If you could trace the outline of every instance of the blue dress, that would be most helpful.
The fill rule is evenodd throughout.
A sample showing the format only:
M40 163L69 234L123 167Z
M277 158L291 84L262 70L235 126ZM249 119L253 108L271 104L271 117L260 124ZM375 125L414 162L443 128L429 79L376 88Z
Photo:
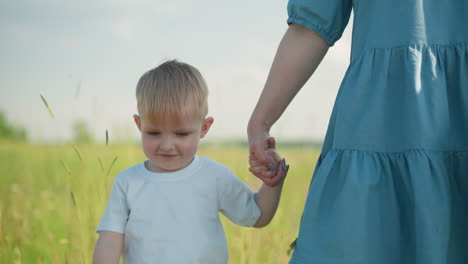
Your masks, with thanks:
M320 35L332 45L339 39L353 10L354 19L351 60L336 100L322 152L316 167L303 214L296 247L289 264L468 264L468 0L290 0L288 6L289 22L306 26Z

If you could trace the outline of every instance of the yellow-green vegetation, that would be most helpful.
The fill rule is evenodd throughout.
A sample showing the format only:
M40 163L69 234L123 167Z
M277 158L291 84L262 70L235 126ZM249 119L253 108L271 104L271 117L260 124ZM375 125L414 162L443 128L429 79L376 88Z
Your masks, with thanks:
M123 169L144 160L144 156L139 145L76 145L72 144L56 145L31 145L23 143L0 142L0 263L91 263L94 245L97 238L95 230L105 208L114 176ZM318 153L317 149L310 147L285 147L277 149L291 166L278 212L270 225L262 229L245 228L234 225L223 217L229 246L230 263L286 263L289 258L287 252L290 244L296 237L310 179ZM261 182L248 172L247 146L225 145L202 145L198 155L208 156L228 166L245 182L257 191Z

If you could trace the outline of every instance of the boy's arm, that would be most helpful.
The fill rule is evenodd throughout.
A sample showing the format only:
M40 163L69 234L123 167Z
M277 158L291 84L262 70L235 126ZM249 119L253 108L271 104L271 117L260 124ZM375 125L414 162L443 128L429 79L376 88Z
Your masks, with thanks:
M261 211L261 214L254 227L259 228L263 227L269 224L276 212L280 199L280 197L284 180L278 184L272 187L265 184L263 184L259 191L255 195L255 200Z
M99 231L99 238L96 244L93 259L93 264L118 264L123 250L124 244L124 234L108 231Z
M267 149L266 152L277 163L276 174L272 177L280 177L282 180L278 184L274 186L270 186L264 183L260 189L255 195L255 200L261 211L261 214L254 227L259 228L263 227L269 224L276 212L279 203L285 177L289 167L285 163L274 149Z

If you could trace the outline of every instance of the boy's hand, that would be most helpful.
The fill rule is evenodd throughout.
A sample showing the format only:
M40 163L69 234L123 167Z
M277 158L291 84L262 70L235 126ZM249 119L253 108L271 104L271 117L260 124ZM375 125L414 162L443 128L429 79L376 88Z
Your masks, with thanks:
M265 149L265 153L272 158L276 165L268 164L267 166L262 163L256 159L254 155L249 155L249 162L250 166L249 171L252 173L266 184L270 186L274 186L283 181L287 173L289 167L278 153L275 148L275 141L273 137L270 137L268 140L269 149Z

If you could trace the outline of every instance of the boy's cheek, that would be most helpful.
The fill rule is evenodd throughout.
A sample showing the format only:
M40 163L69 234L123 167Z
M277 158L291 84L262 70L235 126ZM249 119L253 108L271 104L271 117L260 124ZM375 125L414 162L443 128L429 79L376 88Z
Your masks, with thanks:
M157 143L153 140L152 140L149 138L144 137L142 140L143 148L146 149L150 149L155 147Z

